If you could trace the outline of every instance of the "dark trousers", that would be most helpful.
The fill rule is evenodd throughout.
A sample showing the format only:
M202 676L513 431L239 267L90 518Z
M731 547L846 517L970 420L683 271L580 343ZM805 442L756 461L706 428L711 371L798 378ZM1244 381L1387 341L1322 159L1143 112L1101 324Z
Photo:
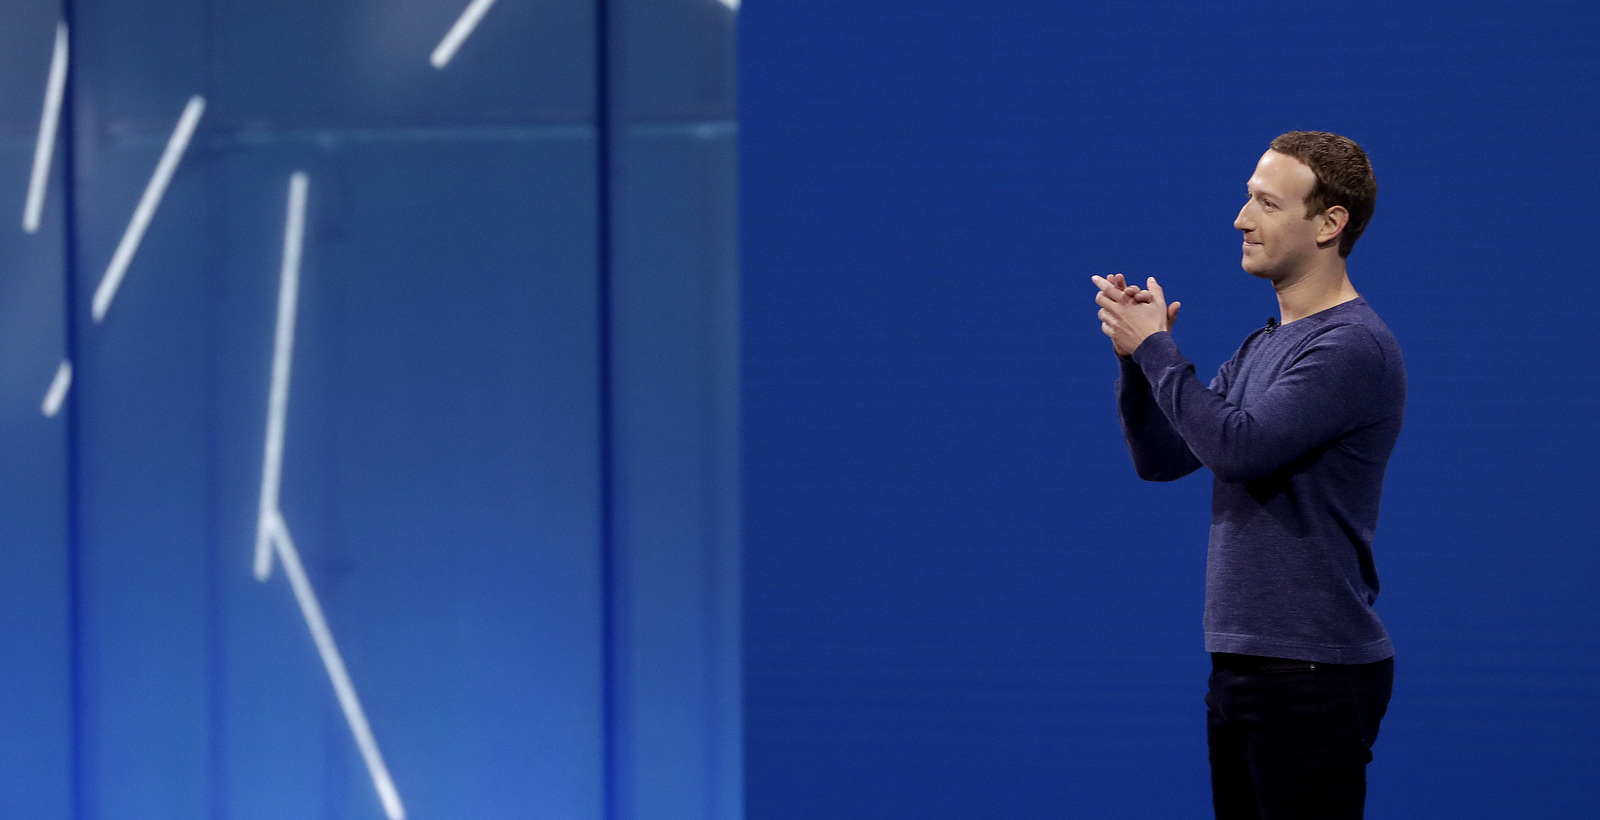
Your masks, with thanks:
M1207 699L1207 731L1214 809L1217 820L1342 820L1362 818L1366 792L1365 770L1391 695L1394 659L1359 665L1340 665L1214 652Z

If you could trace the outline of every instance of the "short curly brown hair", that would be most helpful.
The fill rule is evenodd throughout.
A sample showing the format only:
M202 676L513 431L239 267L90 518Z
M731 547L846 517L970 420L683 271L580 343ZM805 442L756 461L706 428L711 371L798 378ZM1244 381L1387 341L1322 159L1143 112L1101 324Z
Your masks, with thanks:
M1340 238L1339 251L1341 258L1348 256L1355 242L1365 230L1375 209L1377 186L1369 159L1361 147L1349 138L1326 132L1296 131L1283 134L1272 140L1269 149L1295 158L1310 168L1315 174L1316 184L1305 201L1308 219L1336 206L1343 206L1351 217Z

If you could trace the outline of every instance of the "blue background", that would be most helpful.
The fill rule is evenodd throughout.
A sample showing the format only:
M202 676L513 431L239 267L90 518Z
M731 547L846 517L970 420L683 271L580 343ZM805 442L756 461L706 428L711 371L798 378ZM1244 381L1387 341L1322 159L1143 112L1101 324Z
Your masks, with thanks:
M741 807L739 650L734 12L715 0L497 3L443 71L427 59L467 2L125 2L14 3L0 37L0 202L8 203L0 262L0 816L107 818L382 817L380 806L281 570L264 585L250 576L289 175L306 171L310 189L280 504L410 817L739 817ZM103 324L91 320L87 306L186 100L204 94L208 108ZM72 21L72 80L40 232L19 229L56 21ZM72 359L76 379L60 416L44 418L39 401L62 359Z
M1381 188L1375 220L1349 260L1353 281L1395 331L1406 353L1411 389L1406 426L1390 466L1376 550L1384 590L1377 606L1398 646L1395 698L1374 753L1369 818L1586 817L1600 798L1600 622L1595 419L1600 418L1600 377L1587 363L1600 281L1593 268L1594 202L1600 167L1589 141L1600 125L1600 13L1592 3L1065 3L896 0L867 4L751 3L740 24L747 814L751 817L1201 817L1209 814L1201 701L1208 667L1199 628L1210 475L1162 486L1137 481L1119 435L1111 391L1117 368L1094 315L1090 274L1156 275L1184 307L1175 338L1206 377L1277 308L1270 287L1241 273L1235 218L1253 165L1273 135L1298 128L1345 132L1369 149Z

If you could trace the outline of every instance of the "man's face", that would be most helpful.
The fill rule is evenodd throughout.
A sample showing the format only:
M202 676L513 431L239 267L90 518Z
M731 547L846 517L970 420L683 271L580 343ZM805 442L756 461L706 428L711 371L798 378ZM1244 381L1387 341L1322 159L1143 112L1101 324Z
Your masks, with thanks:
M1300 270L1312 257L1318 246L1316 234L1321 220L1306 218L1306 200L1316 184L1314 171L1294 157L1269 150L1260 159L1253 175L1247 182L1248 199L1233 224L1244 233L1242 268L1253 276L1278 281Z

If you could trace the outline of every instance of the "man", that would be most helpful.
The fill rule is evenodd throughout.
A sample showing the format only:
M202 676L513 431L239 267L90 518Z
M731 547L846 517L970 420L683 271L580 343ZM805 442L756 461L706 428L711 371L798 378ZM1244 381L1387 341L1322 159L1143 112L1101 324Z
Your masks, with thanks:
M1401 427L1407 385L1398 342L1347 278L1346 259L1373 213L1377 187L1366 155L1351 139L1322 132L1292 132L1274 139L1247 183L1248 198L1233 225L1243 233L1243 269L1273 284L1281 315L1250 335L1207 387L1179 351L1171 332L1179 307L1152 277L1145 290L1127 285L1122 276L1095 277L1100 321L1122 363L1117 395L1123 432L1138 474L1146 480L1173 481L1206 465L1214 475L1213 513L1208 550L1204 630L1213 665L1206 704L1213 801L1217 818L1360 818L1365 802L1365 768L1391 693L1394 650L1373 608L1379 587L1372 547L1385 468Z

